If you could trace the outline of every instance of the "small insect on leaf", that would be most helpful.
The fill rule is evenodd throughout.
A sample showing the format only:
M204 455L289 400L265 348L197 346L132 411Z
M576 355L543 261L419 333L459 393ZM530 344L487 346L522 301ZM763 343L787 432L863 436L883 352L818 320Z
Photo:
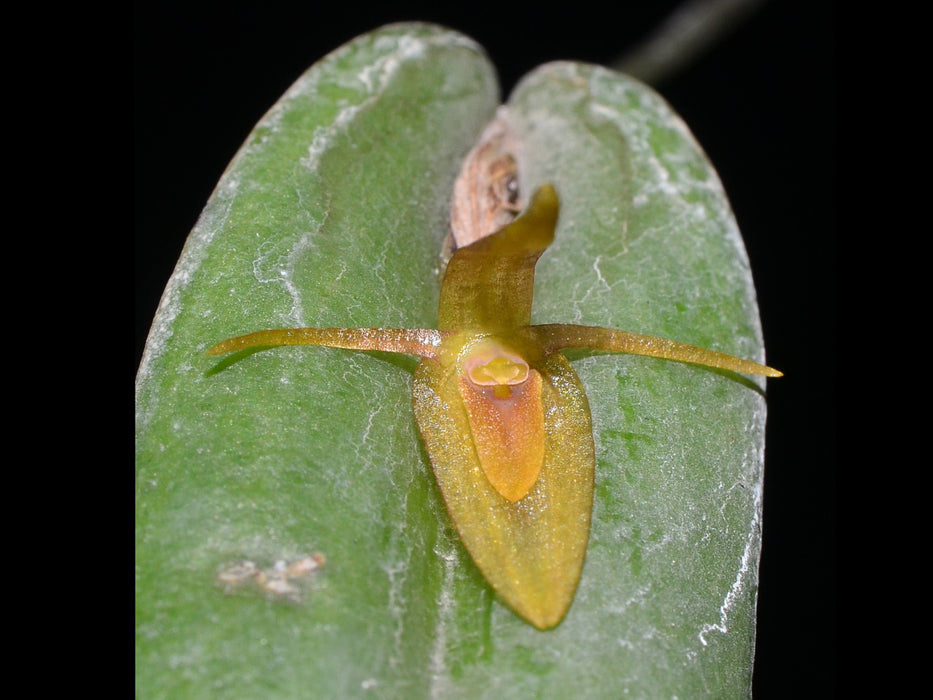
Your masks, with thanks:
M525 211L504 227L454 250L442 282L437 329L286 329L261 331L221 342L208 351L211 356L249 347L304 344L360 350L379 350L421 356L413 378L413 412L450 517L471 557L496 592L520 615L541 630L557 625L570 607L581 573L589 535L595 467L594 445L590 413L584 388L562 350L580 348L644 355L778 378L782 373L758 363L666 339L597 327L566 324L530 325L535 264L553 240L559 212L558 194L550 184L537 189Z
M317 553L301 557L287 564L283 561L276 562L274 566L264 569L259 567L253 561L245 560L225 565L217 572L217 582L230 592L240 589L250 583L263 592L276 597L299 601L301 589L296 587L290 582L317 571L325 564L323 555Z

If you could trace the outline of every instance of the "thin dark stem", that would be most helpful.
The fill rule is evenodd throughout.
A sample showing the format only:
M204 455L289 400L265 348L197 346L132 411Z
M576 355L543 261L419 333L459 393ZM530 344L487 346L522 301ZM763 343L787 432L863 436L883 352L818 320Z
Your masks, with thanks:
M637 78L648 84L655 85L669 78L698 55L720 39L764 4L767 0L687 0L645 41L612 63L612 68Z

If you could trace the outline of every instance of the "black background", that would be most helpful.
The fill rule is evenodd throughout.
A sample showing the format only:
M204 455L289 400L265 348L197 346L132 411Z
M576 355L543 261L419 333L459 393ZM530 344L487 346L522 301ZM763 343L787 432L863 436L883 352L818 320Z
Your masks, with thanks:
M729 34L674 75L654 84L692 129L722 177L744 237L755 276L769 362L787 375L768 382L769 415L766 460L764 538L758 606L759 626L754 692L757 698L830 697L835 690L835 404L836 116L835 17L831 2L766 1ZM186 237L227 164L260 117L308 67L325 54L363 32L393 21L422 20L443 24L467 34L484 46L498 69L504 97L521 76L544 61L569 58L607 65L655 30L678 2L614 3L611 10L570 2L558 13L539 6L459 4L442 10L410 1L377 6L355 3L231 3L193 2L177 7L135 6L135 360L137 365L157 303Z

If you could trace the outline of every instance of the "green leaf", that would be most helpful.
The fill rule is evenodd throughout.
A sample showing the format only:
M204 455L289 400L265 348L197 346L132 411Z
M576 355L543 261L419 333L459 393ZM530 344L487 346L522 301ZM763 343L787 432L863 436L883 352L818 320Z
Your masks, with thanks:
M572 359L590 398L597 454L595 515L582 581L566 619L555 630L539 632L495 598L453 532L410 411L413 362L385 354L306 347L282 348L220 364L203 352L220 339L265 328L308 326L435 327L438 298L438 269L453 182L462 160L500 100L493 70L481 49L463 35L427 25L391 25L358 38L312 66L258 124L223 176L190 236L156 315L137 378L137 697L400 697L738 697L750 694L759 547L765 403L757 383L723 372L642 357L577 353ZM522 192L550 180L561 194L562 210L555 243L538 263L533 322L601 325L664 336L752 359L763 359L754 290L740 235L715 172L681 121L650 88L611 71L574 62L544 65L521 81L507 104L522 146ZM286 579L281 566L318 553L325 563L316 571ZM265 585L246 567L266 572Z

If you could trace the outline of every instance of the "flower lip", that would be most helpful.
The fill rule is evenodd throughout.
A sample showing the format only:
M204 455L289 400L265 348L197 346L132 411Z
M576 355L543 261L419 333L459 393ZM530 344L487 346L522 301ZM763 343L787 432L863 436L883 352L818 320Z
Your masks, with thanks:
M493 339L486 339L469 348L465 354L463 362L464 373L471 383L478 386L512 386L524 383L528 378L530 369L526 360L519 354L506 348L500 343Z

